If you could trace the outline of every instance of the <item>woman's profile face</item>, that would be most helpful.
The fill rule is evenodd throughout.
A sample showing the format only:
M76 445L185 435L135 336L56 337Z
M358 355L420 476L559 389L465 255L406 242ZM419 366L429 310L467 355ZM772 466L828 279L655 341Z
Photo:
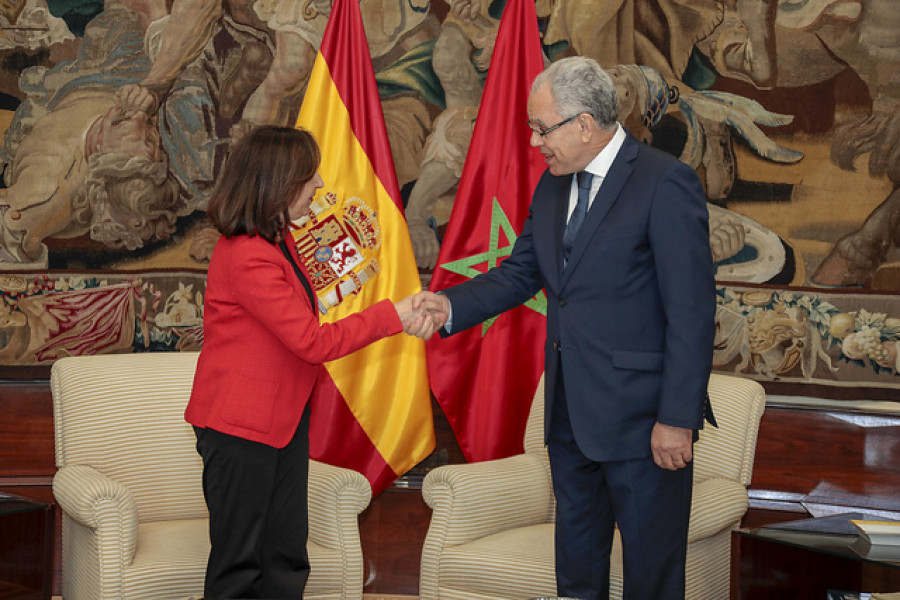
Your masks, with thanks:
M310 205L317 191L325 184L317 171L314 176L302 186L299 193L289 207L288 212L291 221L295 221L303 217L307 216Z

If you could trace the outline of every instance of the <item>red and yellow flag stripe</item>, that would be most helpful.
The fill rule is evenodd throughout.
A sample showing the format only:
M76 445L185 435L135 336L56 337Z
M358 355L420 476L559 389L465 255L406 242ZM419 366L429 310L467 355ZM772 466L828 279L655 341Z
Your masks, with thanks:
M349 233L356 239L360 255L370 266L364 279L355 277L357 290L330 308L320 319L331 323L386 297L396 301L420 290L420 281L407 228L379 98L358 4L355 0L336 0L313 69L296 125L314 133L323 154L319 172L325 183L316 201L329 194L328 210L351 225ZM370 480L376 493L425 457L434 448L434 434L424 346L421 340L401 334L375 343L351 355L325 365L331 381L319 382L311 427L311 453L317 459L359 470ZM358 208L363 223L346 218L348 207ZM302 228L294 236L302 243ZM319 289L321 299L329 289Z

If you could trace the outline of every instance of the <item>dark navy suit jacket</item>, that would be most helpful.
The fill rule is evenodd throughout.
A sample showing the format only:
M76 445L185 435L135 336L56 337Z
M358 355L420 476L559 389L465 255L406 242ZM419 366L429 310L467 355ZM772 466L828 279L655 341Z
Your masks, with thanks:
M509 257L491 271L445 291L453 309L453 332L461 331L526 301L543 287L547 293L546 391L545 425L550 423L560 359L571 423L580 448L589 458L599 461L624 460L650 456L650 433L655 422L699 430L705 418L712 419L706 390L711 367L714 333L715 291L705 194L694 170L674 157L645 145L628 135L600 188L579 231L568 265L562 268L562 240L572 175L556 177L545 171L535 189L529 215Z

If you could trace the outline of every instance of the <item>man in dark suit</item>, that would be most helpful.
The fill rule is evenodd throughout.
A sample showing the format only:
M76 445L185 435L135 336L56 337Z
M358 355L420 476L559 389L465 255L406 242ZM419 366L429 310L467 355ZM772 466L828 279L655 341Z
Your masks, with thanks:
M547 294L546 391L545 428L556 498L556 571L559 594L590 600L609 597L609 559L616 522L623 540L624 596L626 600L684 599L686 546L692 487L692 445L705 417L712 422L706 390L711 367L714 328L715 290L705 195L696 173L687 165L634 139L617 122L617 100L613 82L595 61L581 56L558 60L536 78L527 104L532 143L544 156L548 167L534 190L529 216L509 258L487 273L435 295L424 291L418 300L433 311L432 329L444 325L442 336L461 331L529 299L543 288Z

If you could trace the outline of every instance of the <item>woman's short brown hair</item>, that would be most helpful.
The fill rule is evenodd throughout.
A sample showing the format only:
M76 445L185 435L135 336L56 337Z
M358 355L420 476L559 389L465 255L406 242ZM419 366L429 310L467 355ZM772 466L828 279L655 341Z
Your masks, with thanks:
M314 177L322 158L314 136L306 130L283 127L263 126L250 131L233 146L207 205L207 214L214 227L226 237L244 234L257 235L273 243L278 242L289 217L287 212L303 185Z

